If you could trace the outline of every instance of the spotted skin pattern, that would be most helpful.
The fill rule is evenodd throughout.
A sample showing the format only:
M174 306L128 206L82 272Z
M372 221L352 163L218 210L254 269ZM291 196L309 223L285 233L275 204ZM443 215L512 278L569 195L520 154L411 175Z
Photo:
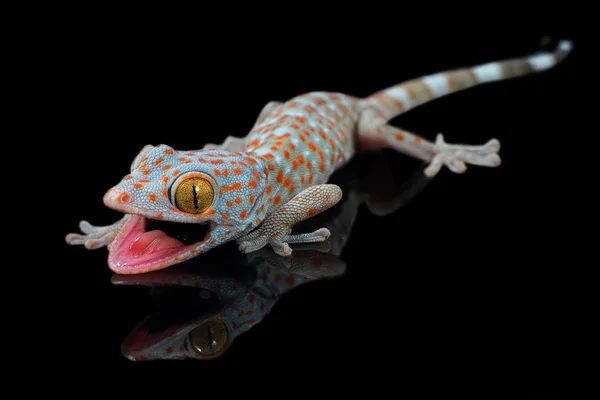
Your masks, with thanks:
M229 137L220 145L208 144L198 151L178 151L166 145L145 146L132 163L131 172L105 194L104 205L126 214L118 223L104 227L95 227L84 221L79 224L83 234L69 234L66 239L69 244L82 244L89 249L109 246L108 264L113 271L122 274L144 273L164 268L189 259L227 242L236 241L241 252L253 252L269 244L276 254L288 256L292 253L288 243L309 243L327 240L331 233L326 228L291 235L291 228L299 222L325 211L339 201L342 196L339 186L327 184L330 176L360 152L390 148L429 163L424 172L429 178L435 176L443 166L456 173L464 173L468 164L489 167L500 166L499 143L495 138L482 145L458 145L446 143L441 133L433 143L414 133L389 125L388 121L402 113L433 100L480 84L518 77L552 68L565 58L572 48L572 42L563 39L554 52L539 52L530 56L494 62L433 74L399 84L364 98L359 98L340 93L314 92L303 94L284 102L271 101L263 108L250 132L243 138ZM182 177L200 174L213 188L210 207L200 214L189 214L176 207L173 193ZM205 240L189 245L184 245L159 233L144 233L149 220L209 224L211 230Z

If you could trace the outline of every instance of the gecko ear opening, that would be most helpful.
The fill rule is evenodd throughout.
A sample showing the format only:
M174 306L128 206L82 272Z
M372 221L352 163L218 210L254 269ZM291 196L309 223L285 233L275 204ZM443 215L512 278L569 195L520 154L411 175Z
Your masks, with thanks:
M131 173L132 172L140 165L142 160L146 155L154 146L150 145L145 145L135 158L132 163L130 169Z

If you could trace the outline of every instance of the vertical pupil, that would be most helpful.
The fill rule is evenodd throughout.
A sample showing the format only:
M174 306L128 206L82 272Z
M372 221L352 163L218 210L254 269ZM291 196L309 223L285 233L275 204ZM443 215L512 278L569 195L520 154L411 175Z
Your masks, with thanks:
M197 195L198 189L196 185L192 185L193 200L194 204L194 208L197 209L198 209L198 199Z

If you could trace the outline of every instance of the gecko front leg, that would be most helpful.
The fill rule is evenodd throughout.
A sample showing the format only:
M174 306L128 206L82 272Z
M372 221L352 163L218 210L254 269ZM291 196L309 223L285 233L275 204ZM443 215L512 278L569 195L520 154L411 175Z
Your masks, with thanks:
M237 240L239 250L244 253L249 253L260 249L269 243L277 255L288 256L292 253L289 243L308 243L323 242L329 238L330 234L328 229L322 228L313 232L291 235L291 230L294 225L326 210L338 203L343 195L339 186L331 184L323 184L310 187L301 192L269 216L257 230Z
M105 226L94 226L86 221L81 221L79 227L83 234L73 233L68 234L65 239L68 244L73 245L83 245L88 249L96 249L107 246L109 249L111 244L121 228L128 219L128 215L124 215L120 220L112 224Z
M246 142L246 138L241 138L230 136L228 136L221 145L210 143L204 145L203 150L225 150L233 152L243 152L245 148ZM264 121L275 109L277 107L283 103L279 101L269 101L263 108L259 114L255 123L253 127L255 127Z

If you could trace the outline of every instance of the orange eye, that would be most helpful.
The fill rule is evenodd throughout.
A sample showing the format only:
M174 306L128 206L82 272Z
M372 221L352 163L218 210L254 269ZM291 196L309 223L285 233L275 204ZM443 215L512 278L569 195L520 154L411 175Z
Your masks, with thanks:
M175 183L175 189L173 199L174 205L181 211L192 214L200 214L206 211L213 203L215 196L215 191L212 179L205 175L200 173L191 173L185 175Z

